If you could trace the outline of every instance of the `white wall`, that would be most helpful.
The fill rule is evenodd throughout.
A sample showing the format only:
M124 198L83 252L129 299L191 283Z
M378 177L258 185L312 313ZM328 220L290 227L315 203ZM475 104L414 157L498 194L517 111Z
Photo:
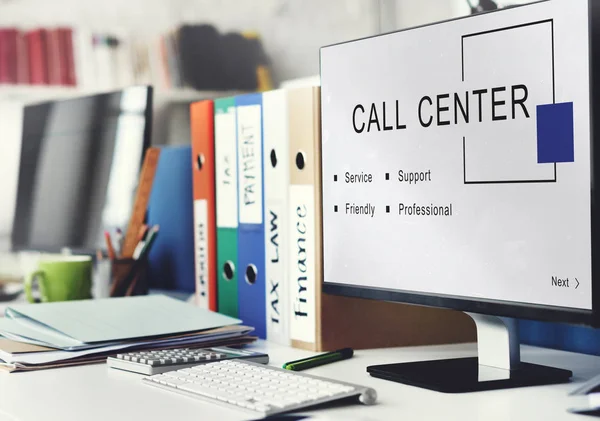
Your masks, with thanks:
M453 0L455 13L459 15L464 15L470 13L468 5L466 0ZM528 3L534 0L495 0L500 7L504 7L512 5L523 4ZM470 0L474 5L477 4L477 0Z
M396 8L396 23L398 29L402 29L448 19L458 16L456 10L456 0L398 0Z
M2 245L10 235L11 230L17 191L21 141L21 131L22 109L19 103L0 102L0 210L0 253L6 248Z
M454 18L465 16L470 14L470 8L467 0L396 0L396 24L398 29L421 25ZM512 5L528 3L534 0L494 0L501 7ZM472 5L477 5L480 0L471 0Z

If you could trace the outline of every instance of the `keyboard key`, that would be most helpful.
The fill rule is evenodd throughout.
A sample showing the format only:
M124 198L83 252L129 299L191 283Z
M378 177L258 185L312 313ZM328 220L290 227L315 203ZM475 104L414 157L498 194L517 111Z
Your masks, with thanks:
M172 372L167 372L163 373L163 376L171 377L173 378L177 378L181 375L183 374L178 371L170 371Z
M181 380L177 378L170 377L165 381L168 386L177 387L180 385L186 384L188 383L183 380Z
M256 405L255 408L257 411L262 412L266 412L271 409L270 408L270 407L265 405Z
M191 383L187 383L178 387L182 390L197 394L203 396L215 399L217 396L216 391L210 389L205 387L201 384Z

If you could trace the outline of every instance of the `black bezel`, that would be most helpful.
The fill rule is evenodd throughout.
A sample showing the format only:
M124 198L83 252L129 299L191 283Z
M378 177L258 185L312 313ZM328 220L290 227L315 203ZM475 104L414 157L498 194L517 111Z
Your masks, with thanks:
M404 303L424 306L445 308L469 312L544 321L591 325L600 327L600 285L595 286L594 274L600 273L600 214L597 210L600 205L600 194L596 188L600 180L600 165L593 165L600 162L600 148L594 148L594 127L596 122L600 123L600 83L594 83L596 78L594 71L600 68L600 0L588 0L589 49L590 121L590 169L591 222L592 292L592 310L503 301L447 295L438 295L408 291L386 289L371 287L360 287L344 284L323 282L323 292L328 294ZM391 32L395 33L457 20L473 18L473 15L458 18ZM385 35L380 34L374 36L321 47L321 51L325 48ZM486 13L503 13L500 9ZM324 247L324 230L320 246ZM513 7L527 7L534 3ZM543 3L551 0L542 0L535 3ZM323 225L323 217L321 213L321 222ZM321 161L321 172L324 165ZM319 66L321 74L321 61Z

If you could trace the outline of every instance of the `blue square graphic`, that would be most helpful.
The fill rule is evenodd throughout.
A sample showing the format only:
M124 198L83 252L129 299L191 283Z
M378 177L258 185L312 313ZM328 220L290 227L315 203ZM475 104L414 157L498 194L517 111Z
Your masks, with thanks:
M537 128L537 157L538 163L574 162L574 137L573 106L572 102L540 105L536 106Z

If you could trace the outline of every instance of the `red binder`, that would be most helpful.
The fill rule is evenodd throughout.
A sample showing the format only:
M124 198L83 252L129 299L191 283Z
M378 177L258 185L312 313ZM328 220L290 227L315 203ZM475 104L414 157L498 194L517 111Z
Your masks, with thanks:
M211 99L191 104L190 111L191 123L194 213L194 231L196 278L196 300L198 305L217 312L216 246L215 184L214 145L214 104Z

